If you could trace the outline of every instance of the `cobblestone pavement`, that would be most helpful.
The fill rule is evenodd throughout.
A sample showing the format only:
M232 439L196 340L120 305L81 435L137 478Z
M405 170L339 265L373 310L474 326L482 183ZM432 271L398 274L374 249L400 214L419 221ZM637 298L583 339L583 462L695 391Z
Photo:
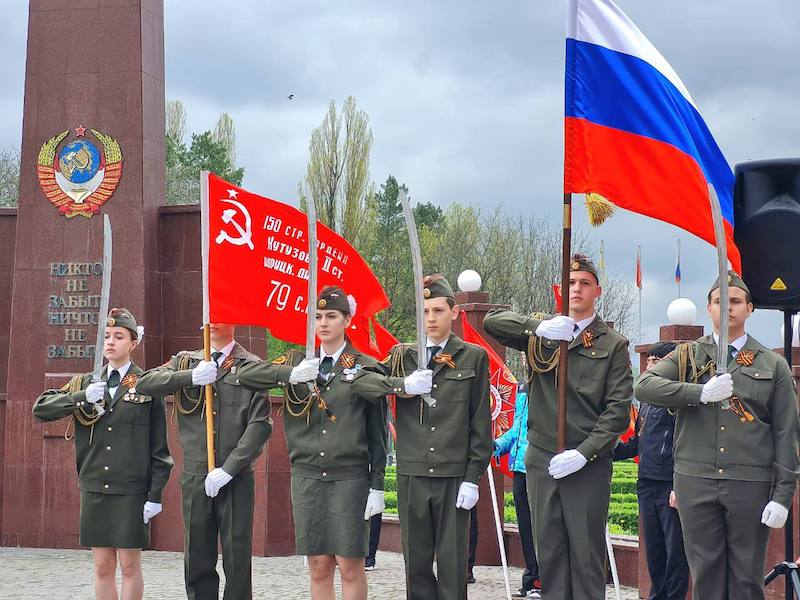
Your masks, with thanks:
M0 548L0 600L90 600L93 596L91 552L82 550ZM309 597L306 573L301 556L264 558L256 556L253 560L253 600L301 600ZM149 551L143 554L143 567L145 582L145 599L150 600L181 600L186 598L183 586L182 555L178 553ZM402 555L379 551L376 570L368 573L370 597L383 600L401 600L405 598ZM502 569L498 567L475 567L477 583L469 586L469 600L500 600L505 598ZM512 591L518 588L521 575L520 569L512 568L510 572ZM623 600L634 600L639 596L633 589L625 588L622 595ZM609 587L606 598L615 599L613 588Z

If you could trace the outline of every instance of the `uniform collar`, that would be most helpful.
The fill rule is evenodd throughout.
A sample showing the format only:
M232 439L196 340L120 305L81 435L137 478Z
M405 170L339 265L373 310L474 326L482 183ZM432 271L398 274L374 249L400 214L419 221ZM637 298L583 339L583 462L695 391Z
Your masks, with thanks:
M346 339L339 349L333 353L334 354L329 355L325 352L324 348L321 344L319 350L321 360L329 356L332 358L332 362L335 364L337 363L341 355L347 347L347 341Z
M219 350L212 347L212 354L217 351L221 352L220 359L224 360L229 357L233 350L236 343L235 339Z
M128 372L131 366L132 362L129 360L128 362L118 369L114 369L110 364L111 363L107 364L106 379L110 377L112 371L115 370L118 372L120 380L124 378Z
M443 350L444 350L447 344L450 340L450 335L439 343L434 343L430 338L426 336L426 347L429 348L437 346Z
M596 313L593 313L592 315L584 319L575 322L578 327L578 329L575 336L580 336L581 334L597 317Z
M734 347L737 354L743 348L747 341L748 337L747 332L741 336L733 341L729 341L729 345ZM718 335L715 331L712 335L714 343L718 345L719 341Z

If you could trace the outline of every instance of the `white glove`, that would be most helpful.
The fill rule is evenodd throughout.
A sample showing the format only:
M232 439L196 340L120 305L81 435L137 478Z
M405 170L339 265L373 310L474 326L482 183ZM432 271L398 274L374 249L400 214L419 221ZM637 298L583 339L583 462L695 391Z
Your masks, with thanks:
M542 321L537 328L535 332L537 336L553 340L572 341L575 336L575 320L569 316L559 315L547 320Z
M319 358L307 358L302 360L299 364L292 369L289 380L290 384L294 385L299 383L303 383L313 381L318 377L320 360Z
M554 456L549 463L549 474L555 479L560 479L579 471L587 464L587 460L578 450L573 449L566 450Z
M788 516L788 509L776 502L770 501L765 507L762 513L761 522L771 528L781 528L784 526Z
M365 508L364 519L368 520L373 516L384 512L385 508L385 504L384 491L380 491L370 488Z
M100 382L90 383L85 391L86 400L92 404L98 404L103 401L107 383L101 380Z
M209 472L205 480L205 491L207 496L214 499L218 494L221 488L228 484L232 479L234 478L221 468L216 468Z
M415 395L427 394L431 392L432 388L432 381L433 371L428 369L421 369L413 372L404 379L404 389L406 394Z
M465 481L461 483L458 494L456 504L456 508L461 508L465 510L470 510L477 504L479 497L479 489L477 485L473 483Z
M144 503L143 512L143 518L144 524L148 524L149 520L158 515L162 510L162 504L148 501Z
M198 363L192 371L192 381L193 385L200 386L215 383L217 376L217 370L218 366L215 361L207 361L203 360Z
M701 396L701 402L705 404L719 402L731 397L733 393L733 384L731 375L728 373L716 375L703 385Z

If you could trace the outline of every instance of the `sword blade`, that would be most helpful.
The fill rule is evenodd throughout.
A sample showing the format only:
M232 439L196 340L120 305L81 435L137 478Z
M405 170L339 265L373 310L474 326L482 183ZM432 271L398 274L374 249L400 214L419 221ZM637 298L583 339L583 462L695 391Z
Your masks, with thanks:
M402 208L408 232L412 259L415 289L416 327L417 337L416 341L418 369L422 369L426 364L427 351L424 321L424 304L422 267L420 246L414 216L405 192L400 188L398 195ZM436 405L436 401L427 394L422 397L431 408Z
M113 244L111 224L108 215L106 214L103 221L103 267L98 325L94 357L94 363L92 381L97 382L101 380L102 373L104 340L107 323L107 318L109 307L111 278L112 270L112 250Z
M722 374L727 372L727 367L729 328L728 318L729 308L729 294L727 260L727 245L720 203L714 187L710 184L708 188L717 252L719 276L719 300L720 312L719 335L717 353L717 363L716 374ZM724 399L721 404L721 409L726 410L730 408L730 399Z
M315 320L317 301L317 226L316 211L313 198L309 198L307 203L308 233L309 244L308 251L308 288L307 295L308 299L307 310L306 335L306 358L314 358L315 354Z

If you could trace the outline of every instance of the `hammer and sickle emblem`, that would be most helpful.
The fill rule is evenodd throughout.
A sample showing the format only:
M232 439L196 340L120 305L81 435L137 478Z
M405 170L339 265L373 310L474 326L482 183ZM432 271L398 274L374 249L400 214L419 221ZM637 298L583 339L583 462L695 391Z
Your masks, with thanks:
M223 223L232 225L237 230L239 237L229 235L224 229L220 231L215 240L218 245L225 241L237 246L247 245L252 250L254 250L254 245L252 241L252 223L250 214L244 205L232 199L222 199L221 201L234 205L238 210L232 208L224 210L222 216ZM244 226L234 218L240 212L244 217Z

